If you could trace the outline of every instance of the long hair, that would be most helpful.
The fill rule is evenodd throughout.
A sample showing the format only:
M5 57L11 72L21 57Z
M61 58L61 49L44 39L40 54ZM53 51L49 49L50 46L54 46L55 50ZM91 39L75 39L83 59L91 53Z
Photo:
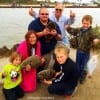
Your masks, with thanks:
M34 34L36 37L37 38L37 33L36 35L35 31L28 31L25 35L25 39L27 43L27 45L28 55L31 56L31 51L33 47L36 49L36 46L37 41L36 39L36 43L33 45L32 46L29 42L29 39L31 34Z

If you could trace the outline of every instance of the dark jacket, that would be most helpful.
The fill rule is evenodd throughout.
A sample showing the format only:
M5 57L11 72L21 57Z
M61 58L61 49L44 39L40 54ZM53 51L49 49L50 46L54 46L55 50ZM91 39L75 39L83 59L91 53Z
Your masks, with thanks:
M62 71L62 72L59 76L58 75L54 81L53 79L53 83L66 83L66 88L72 89L70 88L75 88L75 87L77 84L79 76L79 73L76 65L75 62L74 62L69 58L68 58L65 63L61 65L57 63L55 63L54 68L56 72Z
M57 42L57 41L54 36L48 43L47 40L44 35L43 37L39 38L39 40L41 44L41 54L43 55L48 53L52 51L54 48ZM36 18L36 19L32 21L29 25L28 30L33 30L37 33L43 31L44 30L46 26L45 26L41 23L40 18ZM56 28L57 32L57 33L61 34L61 32L59 26L55 23ZM48 23L52 21L48 19Z
M90 50L93 44L93 39L97 37L97 36L93 34L93 30L92 27L91 27L86 30L81 27L82 28L73 28L69 27L67 30L69 33L77 37L76 40L77 45L77 49L84 52L90 52Z

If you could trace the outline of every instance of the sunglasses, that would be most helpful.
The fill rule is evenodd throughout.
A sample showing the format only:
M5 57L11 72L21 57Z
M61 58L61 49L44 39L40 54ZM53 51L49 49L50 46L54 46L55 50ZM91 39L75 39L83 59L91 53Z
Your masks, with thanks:
M41 13L41 15L50 15L47 13Z
M60 11L61 13L62 9L56 9L56 11Z

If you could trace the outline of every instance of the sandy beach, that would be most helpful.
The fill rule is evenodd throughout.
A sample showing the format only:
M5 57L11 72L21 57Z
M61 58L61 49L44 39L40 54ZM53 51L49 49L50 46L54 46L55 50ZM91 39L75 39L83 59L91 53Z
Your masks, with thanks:
M100 100L100 77L99 79L100 75L100 58L97 60L99 61L95 70L91 79L87 78L86 82L83 84L79 84L78 87L77 91L75 93L72 98L72 100ZM31 93L25 93L25 96L21 99L19 100L66 100L65 97L66 96L61 96L53 95L49 94L47 90L48 85L41 83L39 83L37 87L37 90L35 92ZM0 61L0 72L2 68L2 66L3 66L8 63L8 58L1 58ZM3 93L2 92L2 82L0 79L0 100L5 100L4 97ZM70 55L73 60L75 60L75 51L77 50L71 49Z

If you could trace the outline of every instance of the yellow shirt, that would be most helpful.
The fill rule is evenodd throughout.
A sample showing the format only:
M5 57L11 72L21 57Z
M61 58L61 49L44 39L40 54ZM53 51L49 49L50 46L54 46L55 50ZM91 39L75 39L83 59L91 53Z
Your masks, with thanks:
M1 79L2 77L2 72L5 72L7 74L6 77L2 78L4 79L4 89L9 89L13 88L17 86L21 83L22 79L21 71L21 67L19 66L15 66L11 64L8 64L4 66L3 70L0 74Z

